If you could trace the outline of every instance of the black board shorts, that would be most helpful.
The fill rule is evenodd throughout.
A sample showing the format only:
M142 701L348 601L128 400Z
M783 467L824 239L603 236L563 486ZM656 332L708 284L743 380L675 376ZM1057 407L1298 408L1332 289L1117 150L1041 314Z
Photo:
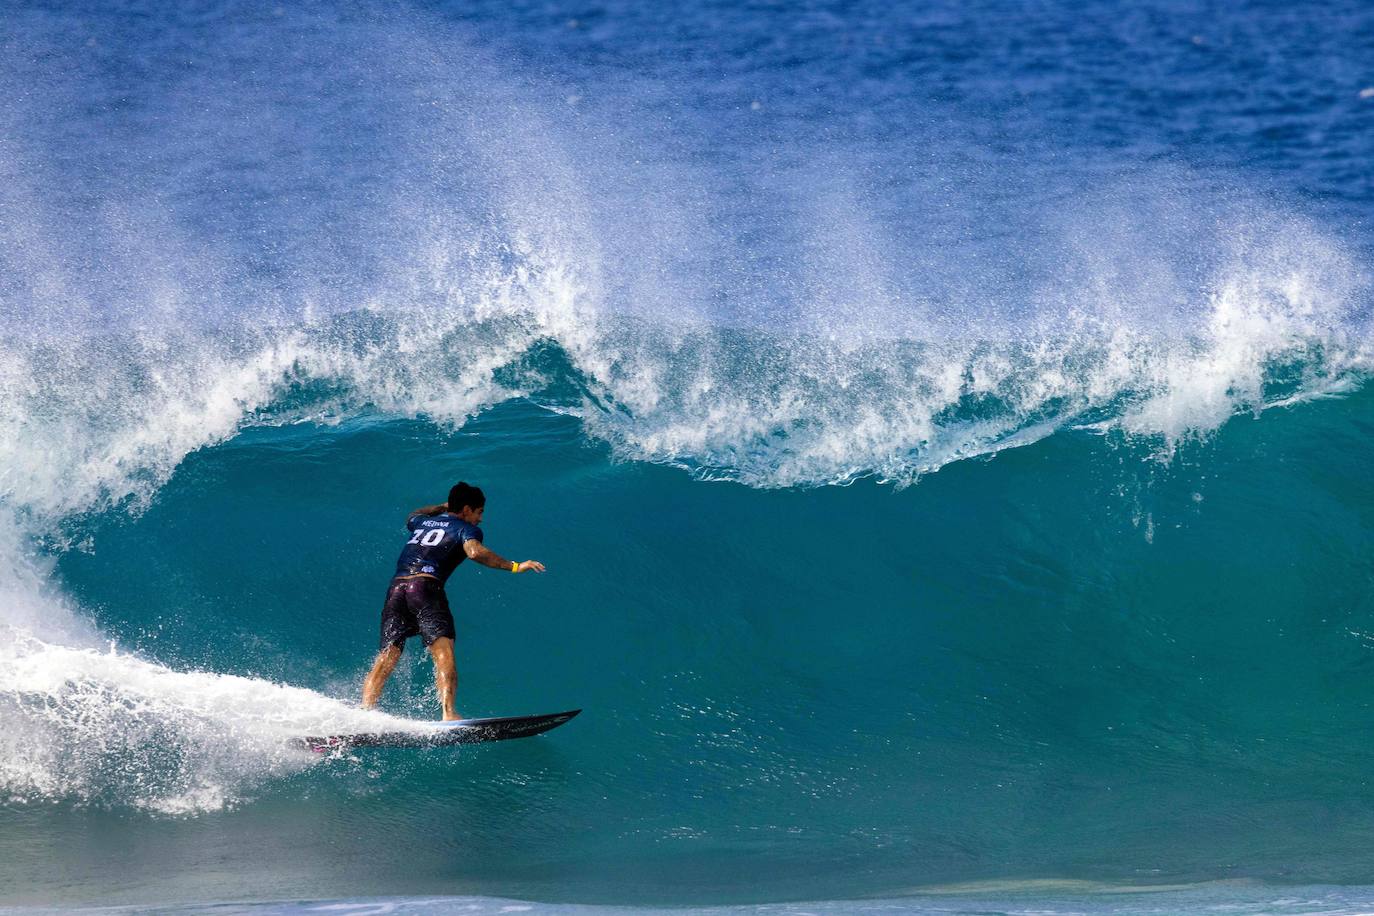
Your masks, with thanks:
M429 575L393 579L389 586L382 614L380 648L385 649L394 646L402 648L409 637L420 635L424 646L428 647L437 639L443 637L452 639L456 636L453 616L449 607L443 584Z

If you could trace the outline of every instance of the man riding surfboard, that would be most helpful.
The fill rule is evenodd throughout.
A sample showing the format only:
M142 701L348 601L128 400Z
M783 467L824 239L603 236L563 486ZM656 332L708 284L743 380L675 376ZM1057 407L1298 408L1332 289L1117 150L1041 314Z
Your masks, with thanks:
M419 635L434 661L436 685L445 720L459 720L454 704L457 677L453 649L455 626L444 588L445 581L465 558L489 567L517 573L528 571L545 572L544 564L534 560L518 562L505 559L484 546L481 524L486 499L481 489L461 481L452 487L446 503L414 509L406 523L411 537L400 554L395 574L389 586L382 613L380 650L363 684L362 708L374 707L410 636Z

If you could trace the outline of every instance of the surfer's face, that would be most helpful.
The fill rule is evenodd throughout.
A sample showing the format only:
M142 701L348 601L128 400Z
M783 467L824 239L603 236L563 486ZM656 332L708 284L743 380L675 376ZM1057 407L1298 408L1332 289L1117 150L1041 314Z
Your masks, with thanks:
M484 511L484 507L473 508L469 506L464 506L461 510L456 513L458 517L469 524L478 525L481 523Z

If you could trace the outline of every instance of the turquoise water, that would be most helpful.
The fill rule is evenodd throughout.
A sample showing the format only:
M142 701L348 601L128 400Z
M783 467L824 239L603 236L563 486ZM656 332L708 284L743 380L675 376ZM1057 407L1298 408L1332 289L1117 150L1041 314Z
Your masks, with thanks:
M1276 7L841 7L439 6L272 9L118 3L15 9L0 80L0 584L0 905L190 907L275 899L283 907L500 908L513 898L549 906L858 907L924 912L1354 911L1367 906L1374 645L1374 402L1368 263L1368 9L1336 5L1299 15ZM430 665L412 644L376 713L355 708L407 513L462 478L486 489L489 546L550 569L520 578L466 564L452 578L462 712L471 716L586 710L550 735L492 746L314 755L291 748L291 736L382 728L437 715Z
M682 907L671 910L686 916L725 916L729 914L776 914L780 916L816 916L851 913L932 915L949 914L1024 916L1064 916L1103 913L1152 916L1182 912L1229 913L1256 911L1277 914L1329 914L1367 912L1371 897L1367 887L1316 887L1275 889L1238 882L1212 884L1191 888L1158 888L1066 882L1033 882L944 889L900 898L725 907ZM133 912L164 914L277 914L348 913L360 916L463 913L484 914L532 913L583 916L637 912L631 908L577 904L533 904L525 901L485 897L416 897L126 908L118 907L60 910L7 908L4 912L30 916L50 912L75 912L115 916Z

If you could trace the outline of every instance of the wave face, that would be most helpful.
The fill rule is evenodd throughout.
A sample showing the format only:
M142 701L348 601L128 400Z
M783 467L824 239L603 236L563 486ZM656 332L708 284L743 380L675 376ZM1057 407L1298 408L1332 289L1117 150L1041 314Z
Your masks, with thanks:
M614 5L566 17L527 7L265 9L118 3L15 11L0 72L0 902L163 902L438 893L617 903L736 903L891 895L956 881L1081 888L1235 879L1369 884L1366 722L1373 698L1374 514L1368 204L1349 163L1369 161L1360 87L1335 100L1369 9L1222 11L1204 23L1166 5L1131 14L967 7L648 10ZM460 708L475 716L585 707L577 722L547 739L471 749L319 758L289 748L291 735L386 728L434 715L430 668L412 643L379 713L355 708L406 512L463 478L485 487L492 548L549 564L542 578L462 567L449 588L458 620ZM1197 124L1270 125L1202 137ZM1143 83L1123 89L1123 59Z

